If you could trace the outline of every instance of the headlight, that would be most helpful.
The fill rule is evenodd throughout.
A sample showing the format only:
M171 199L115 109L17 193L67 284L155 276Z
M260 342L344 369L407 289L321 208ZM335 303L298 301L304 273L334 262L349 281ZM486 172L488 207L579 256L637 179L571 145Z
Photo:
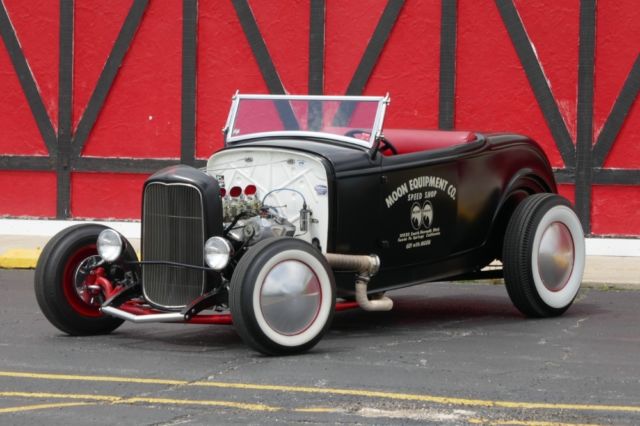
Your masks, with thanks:
M218 236L214 236L207 240L204 248L205 256L205 260L208 266L216 271L220 271L226 267L233 252L233 247L230 242L223 238Z
M104 229L99 235L97 241L97 247L98 253L105 262L114 262L120 258L123 248L123 240L119 233L112 229Z

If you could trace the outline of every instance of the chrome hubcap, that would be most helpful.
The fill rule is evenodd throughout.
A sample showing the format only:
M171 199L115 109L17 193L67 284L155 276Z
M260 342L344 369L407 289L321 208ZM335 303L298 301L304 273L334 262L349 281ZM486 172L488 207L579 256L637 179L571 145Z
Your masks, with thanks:
M538 271L545 287L551 291L559 291L566 285L572 272L575 259L575 251L572 236L567 226L560 222L553 222L543 233L538 250Z
M86 280L94 266L98 264L102 260L100 256L94 255L85 259L79 264L74 273L74 288L78 296L87 304L98 308L104 301L104 297L100 286L96 285L87 285Z
M318 278L314 271L306 264L297 260L286 260L273 267L267 274L260 291L260 306L265 320L272 329L283 335L297 335L306 330L314 321L318 314L322 300L321 286Z

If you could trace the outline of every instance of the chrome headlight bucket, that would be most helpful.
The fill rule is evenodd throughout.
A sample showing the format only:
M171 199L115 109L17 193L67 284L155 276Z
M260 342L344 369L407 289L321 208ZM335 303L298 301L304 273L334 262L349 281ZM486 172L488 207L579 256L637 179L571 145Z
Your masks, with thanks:
M233 254L233 247L229 241L219 236L214 236L207 240L204 247L205 257L205 261L209 267L217 271L223 270L228 264L230 259Z
M119 233L112 229L108 228L100 232L97 241L97 249L98 253L103 260L110 263L117 261L122 254L124 247L123 239Z

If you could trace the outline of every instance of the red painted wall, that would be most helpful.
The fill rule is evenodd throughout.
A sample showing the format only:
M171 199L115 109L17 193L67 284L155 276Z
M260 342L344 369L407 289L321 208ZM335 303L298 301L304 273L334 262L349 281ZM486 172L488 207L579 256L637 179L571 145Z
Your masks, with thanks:
M182 58L182 1L151 0L84 150L83 156L175 159L180 158ZM493 0L459 0L457 28L455 128L488 131L509 130L531 135L544 147L554 167L565 167L496 6ZM437 128L438 121L441 3L435 0L407 0L365 89L365 94L378 95L390 92L392 99L386 124L390 127ZM267 88L231 1L199 1L198 10L196 157L205 159L221 145L221 132L234 91L266 93ZM579 0L514 1L572 138L576 135L578 63ZM594 108L594 139L599 134L640 50L640 11L635 0L597 3ZM132 0L76 0L74 46L73 123L77 126L131 4ZM57 129L59 29L59 3L51 0L0 0L7 10L53 126ZM308 92L309 1L248 1L284 87L291 94ZM325 94L344 94L387 1L371 0L364 9L361 2L326 0ZM71 173L71 213L73 217L138 218L143 174L85 173ZM4 44L0 41L0 155L48 155ZM0 215L53 217L56 210L56 172L0 171ZM592 196L592 227L594 234L640 236L640 186L594 186ZM611 168L640 169L640 103L636 98L604 167ZM561 193L574 200L574 185L561 185ZM95 187L109 188L96 193Z

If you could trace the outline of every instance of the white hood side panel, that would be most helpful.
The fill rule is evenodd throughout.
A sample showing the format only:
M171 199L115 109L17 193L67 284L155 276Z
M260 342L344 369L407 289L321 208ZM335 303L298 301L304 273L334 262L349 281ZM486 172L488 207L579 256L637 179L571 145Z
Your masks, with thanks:
M218 180L220 186L225 188L228 193L233 186L245 187L252 184L256 186L258 199L296 226L296 237L311 243L316 238L319 242L323 252L326 252L328 235L329 200L327 173L319 157L312 155L282 149L250 148L236 148L214 154L208 161L206 172ZM303 207L303 197L312 214L308 232L300 232L300 211Z

